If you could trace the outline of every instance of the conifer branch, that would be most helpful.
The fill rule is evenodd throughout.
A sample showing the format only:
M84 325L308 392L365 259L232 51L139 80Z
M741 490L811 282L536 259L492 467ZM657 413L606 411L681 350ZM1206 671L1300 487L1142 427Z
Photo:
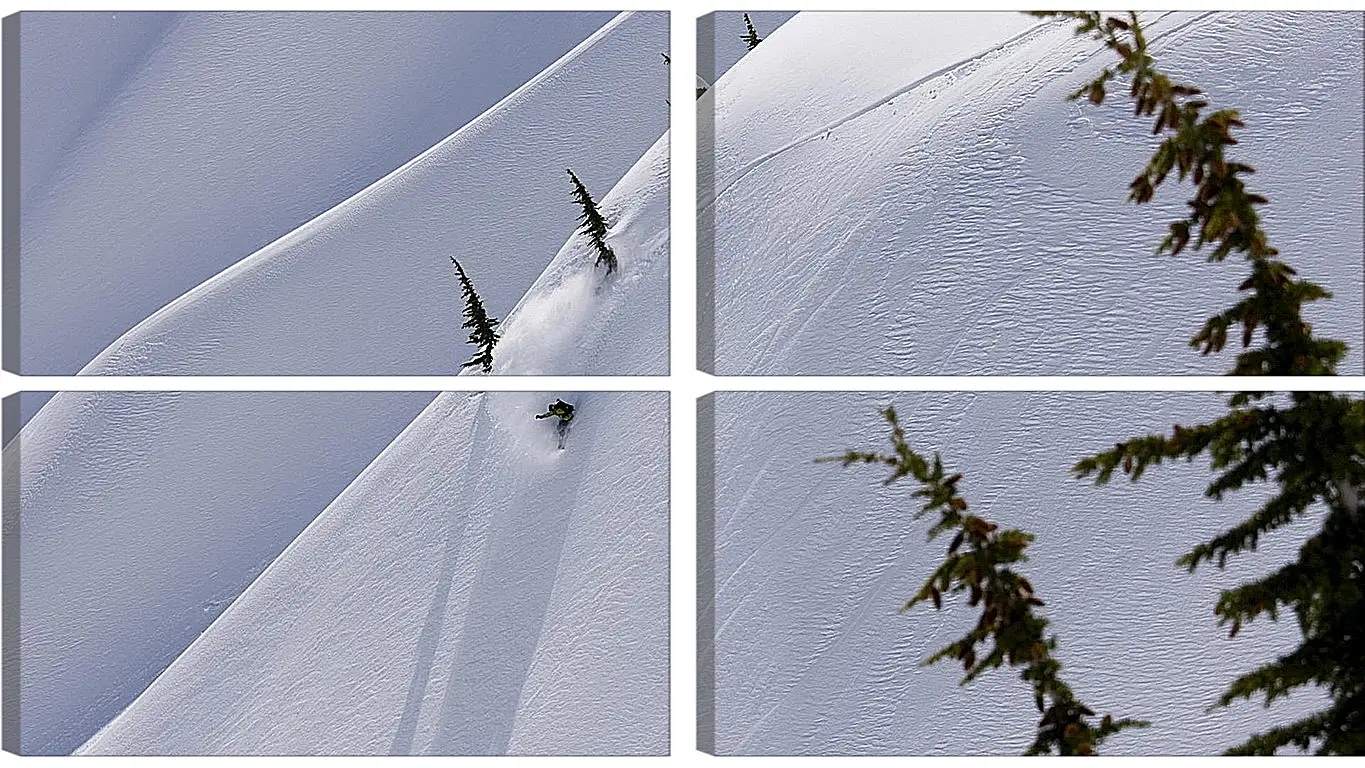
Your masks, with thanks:
M574 186L574 198L582 209L579 219L582 232L586 233L598 255L594 266L605 264L608 276L617 268L618 262L616 256L606 241L608 226L597 205L592 199L587 189L570 168L568 172Z
M471 329L467 342L479 348L476 354L468 361L461 364L461 369L472 366L481 366L483 373L491 373L493 358L493 349L501 336L494 330L499 324L499 320L488 315L471 281L456 258L451 256L451 261L455 265L458 277L466 304L464 311L465 321L461 327Z
M739 38L748 45L747 51L752 51L762 42L762 38L758 36L757 32L750 19L748 13L743 13L743 19L747 29L746 33Z
M1178 563L1192 571L1206 561L1223 568L1230 556L1257 548L1261 537L1305 515L1318 503L1327 509L1322 529L1302 546L1298 560L1261 579L1222 592L1214 612L1234 637L1247 622L1288 609L1296 616L1304 638L1298 649L1234 681L1216 706L1260 695L1268 703L1305 684L1325 688L1333 701L1326 711L1253 737L1228 754L1273 754L1279 747L1293 745L1306 752L1314 744L1322 755L1365 753L1365 538L1359 489L1365 488L1365 401L1325 392L1289 393L1287 406L1275 404L1264 391L1231 394L1228 414L1208 424L1129 440L1077 463L1072 472L1105 485L1119 468L1135 482L1149 466L1172 460L1192 461L1206 452L1217 476L1205 493L1216 500L1250 483L1275 482L1279 490L1242 522L1189 551ZM1102 104L1108 83L1120 75L1129 76L1136 115L1156 117L1153 134L1169 134L1130 187L1130 201L1146 203L1174 169L1180 182L1190 178L1196 190L1187 218L1171 223L1157 254L1211 246L1210 262L1239 252L1251 263L1251 275L1238 289L1250 294L1206 322L1190 343L1206 354L1223 350L1231 330L1240 330L1241 347L1230 375L1332 375L1347 349L1343 341L1316 338L1300 311L1305 303L1331 297L1323 287L1300 279L1269 244L1255 208L1268 200L1247 190L1242 177L1255 169L1225 158L1224 149L1237 143L1231 132L1244 126L1236 110L1202 113L1208 105L1197 88L1176 84L1157 70L1136 12L1123 19L1094 12L1042 12L1078 21L1076 32L1102 42L1121 59L1071 96ZM1262 343L1251 347L1259 330Z
M1251 274L1238 288L1251 294L1224 312L1209 318L1189 343L1205 355L1224 350L1230 332L1240 331L1241 348L1231 375L1331 375L1347 349L1342 341L1316 338L1301 313L1302 305L1332 296L1320 286L1297 278L1295 270L1277 258L1279 252L1269 244L1255 207L1269 203L1265 197L1248 191L1242 177L1254 173L1254 167L1227 159L1224 148L1238 144L1232 131L1245 126L1237 110L1226 109L1205 113L1209 103L1198 88L1176 83L1157 69L1136 12L1129 12L1127 20L1094 12L1034 12L1039 16L1076 20L1076 34L1093 38L1118 54L1120 60L1070 96L1074 100L1084 97L1098 106L1107 98L1109 83L1121 75L1129 78L1135 116L1155 117L1152 134L1167 134L1146 166L1130 185L1129 201L1147 203L1174 170L1179 181L1191 180L1196 195L1188 201L1189 215L1169 224L1169 233L1155 252L1177 255L1188 246L1195 251L1210 245L1209 261L1222 261L1231 254L1242 254L1251 264ZM1264 337L1263 346L1251 349L1258 329Z
M972 629L922 662L923 666L945 660L959 660L965 673L961 684L969 684L985 672L1005 664L1021 668L1020 677L1031 685L1040 718L1035 738L1026 754L1093 755L1106 738L1125 729L1146 726L1148 722L1105 716L1095 723L1095 712L1081 702L1060 676L1062 664L1055 656L1057 636L1044 637L1049 622L1034 610L1044 605L1029 581L1011 566L1027 559L1023 552L1035 536L1019 530L999 530L996 524L968 512L968 504L957 490L962 474L947 474L937 453L931 462L909 447L895 410L889 407L882 413L891 427L892 454L850 451L840 456L819 458L816 462L838 462L845 466L856 464L879 464L892 468L884 483L889 485L909 475L921 485L912 495L926 500L913 519L937 512L940 518L929 530L929 539L955 531L945 559L926 580L918 593L902 606L902 612L928 600L940 611L944 594L968 593L968 606L981 606L982 614Z

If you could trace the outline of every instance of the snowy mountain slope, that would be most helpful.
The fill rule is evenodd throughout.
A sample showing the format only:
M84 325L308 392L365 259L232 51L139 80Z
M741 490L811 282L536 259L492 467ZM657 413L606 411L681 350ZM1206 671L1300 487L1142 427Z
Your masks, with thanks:
M870 373L877 374L1222 373L1229 363L1201 357L1184 346L1206 317L1231 304L1246 271L1240 264L1208 265L1197 255L1157 259L1152 252L1188 195L1184 190L1163 192L1158 202L1141 208L1125 202L1127 185L1155 144L1121 97L1100 108L1068 102L1065 97L1108 62L1094 43L1073 39L1069 24L1040 23L1018 14L800 13L722 76L715 90L716 183L698 194L715 215L716 372L725 374ZM1160 66L1208 91L1213 105L1239 108L1247 122L1236 156L1256 167L1255 187L1272 201L1263 211L1270 238L1300 272L1337 293L1306 311L1318 330L1352 346L1342 373L1361 373L1365 343L1362 208L1362 15L1358 13L1155 13L1146 16Z
M19 556L18 653L21 660L17 701L20 751L27 754L68 754L132 701L434 397L433 393L107 393L60 392L3 452L5 483L17 486L18 509L6 510L4 536L15 541Z
M20 371L27 374L72 374L120 335L181 294L341 202L441 140L537 74L613 17L607 13L189 13L185 14L25 13L18 17L19 71L22 198L17 316L22 325ZM624 89L618 94L594 92L603 99L650 110L650 78L618 72ZM634 155L617 165L617 175L662 131L661 126L634 148ZM614 181L610 162L598 171Z
M564 169L572 166L596 196L604 194L666 130L666 72L657 55L667 47L667 13L625 12L506 100L388 177L178 298L119 339L82 370L82 374L454 374L471 350L459 325L462 302L449 257L460 257L490 313L503 318L574 230L577 211ZM612 374L643 373L625 368Z
M81 749L82 753L276 753L336 754L667 753L668 671L668 397L662 393L451 393L440 396L139 699ZM532 416L558 395L579 407L566 450L556 451L553 426Z
M99 396L66 392L40 413L10 449L23 444L23 467L82 467L73 480L34 490L25 482L25 537L33 529L56 546L79 547L111 538L102 527L77 522L92 509L106 509L107 522L149 542L120 553L97 553L119 568L131 557L142 563L171 562L171 567L146 567L135 591L125 590L100 570L69 569L62 583L106 604L107 609L89 617L98 625L62 624L60 594L34 589L30 602L42 608L24 628L26 643L61 632L73 640L45 651L47 666L67 668L77 682L110 651L95 629L109 624L124 643L119 649L138 674L121 667L107 671L100 694L114 709L62 714L69 728L103 725L200 632L322 508L313 485L317 466L352 451L368 460L412 414L415 395L405 395L397 408L366 418L367 393L330 393L326 407L258 396L252 418L268 420L274 431L291 430L276 452L260 458L255 433L228 428L241 406L198 397L173 400L152 414L136 412L113 422ZM619 540L639 534L639 524L662 536L667 524L666 506L659 521L648 516L651 495L641 496L640 482L624 483L616 476L586 469L555 478L556 492L571 493L582 471L597 479L582 479L579 521L561 531L551 526L544 539L516 538L517 546L564 547L562 570L540 573L535 589L554 591L529 595L526 600L549 600L543 640L514 658L527 687L525 705L499 705L506 739L495 748L517 751L659 751L666 748L667 720L666 599L644 600L617 607L593 605L600 623L584 624L584 596L646 592L666 582L666 556L657 564L653 558L655 539ZM619 272L602 282L581 237L574 236L505 323L499 353L510 351L501 367L517 373L548 360L593 371L616 365L662 372L667 365L668 217L668 143L665 135L602 200L602 208L613 225L609 240L621 260ZM641 397L648 406L594 406L598 396L613 404L611 396L584 395L571 440L577 450L608 455L600 467L635 466L647 474L663 466L662 479L655 479L667 500L667 397ZM398 442L407 452L430 452L434 463L448 461L424 425L438 421L441 429L456 435L475 428L484 408L441 406L437 402ZM545 493L541 478L526 475L545 458L531 450L532 463L506 458L517 469L491 497L498 504L515 506L519 498L531 509ZM549 424L529 418L525 396L497 395L493 402L514 404L488 411L512 426L512 456L541 437ZM56 674L35 679L32 697L51 709L94 698L94 692ZM260 490L241 495L224 482L214 482L212 501L185 502L182 478L203 478L203 466L217 467L225 477L246 478ZM387 465L381 456L366 476L376 478L365 503L393 503L406 510L405 492L383 479L389 473L408 471L408 459ZM468 442L449 438L450 468L423 465L423 473L439 485L453 471L461 483L475 484L482 475L476 461L464 475L458 459ZM658 435L660 450L647 451L616 433L599 444L582 426L601 422ZM132 750L228 750L204 731L185 735L210 739L193 745L143 742ZM157 604L170 621L185 621L184 630L147 623L128 602ZM219 538L203 538L205 526L252 535L254 546L221 547ZM462 736L427 740L437 751L495 749ZM404 717L405 729L387 735L399 751L410 751L416 714ZM633 500L610 514L596 511L592 503L617 492ZM520 685L515 675L491 684L487 696L501 701ZM341 692L366 681L329 682L324 677L310 677L311 683ZM335 750L386 751L391 747L336 742ZM563 732L544 723L562 720L568 712L582 720ZM493 521L478 516L478 525L515 524L508 512ZM206 611L196 589L214 592L213 611ZM308 720L295 720L298 738L312 738ZM479 577L496 581L521 577L500 575L495 569ZM48 448L29 437L56 433ZM36 736L32 751L57 749ZM629 577L630 584L602 584L601 578ZM140 508L124 509L118 499L139 499ZM91 435L122 434L132 430L137 437L87 438ZM618 519L625 509L642 515L639 521ZM48 556L39 563L49 570L63 563ZM154 454L145 460L128 462L128 445L135 455ZM237 722L204 715L207 725ZM424 536L440 527L424 517ZM493 449L479 449L479 461L489 460ZM584 458L584 467L598 467L599 458ZM110 485L126 490L110 501ZM511 486L524 481L532 488L520 492ZM654 631L664 632L664 644L655 643ZM419 665L421 679L436 673ZM141 631L136 638L123 638L123 631ZM599 656L605 649L613 653L610 663ZM441 402L453 402L466 395L451 395ZM225 688L248 681L222 681ZM451 723L471 721L463 713ZM450 503L449 495L428 501ZM318 546L340 546L338 542L323 541ZM469 631L486 632L482 622ZM388 501L374 494L394 493ZM268 503L273 492L284 498Z
M1191 577L1174 563L1189 547L1242 518L1265 494L1248 489L1218 504L1202 496L1211 475L1202 462L1153 470L1142 482L1097 488L1068 474L1075 460L1125 437L1209 417L1221 410L1221 396L1198 393L719 393L715 403L715 749L718 754L1022 754L1037 723L1030 693L1013 670L996 670L970 686L958 687L962 669L949 663L919 668L918 663L969 628L975 617L963 599L946 598L943 613L924 606L897 613L941 558L948 540L925 541L931 520L912 521L914 484L880 485L886 474L875 468L811 463L814 458L854 450L880 450L889 445L879 409L894 403L913 446L926 453L940 451L948 471L965 473L961 491L976 512L1004 527L1019 527L1037 535L1024 571L1037 588L1057 636L1065 680L1097 711L1152 720L1148 729L1125 732L1106 743L1111 754L1213 754L1235 745L1252 733L1311 711L1321 702L1301 692L1265 711L1258 700L1206 713L1234 677L1293 647L1298 633L1291 619L1255 624L1230 641L1211 613L1219 590L1291 559L1315 518L1262 540L1260 551L1231 561L1227 573L1206 567Z
M665 133L598 204L610 226L607 241L618 259L619 268L608 277L605 266L595 266L597 255L584 234L574 234L506 319L502 338L495 350L494 375L610 375L625 372L644 375L667 375L669 368L670 241L669 236L669 136Z

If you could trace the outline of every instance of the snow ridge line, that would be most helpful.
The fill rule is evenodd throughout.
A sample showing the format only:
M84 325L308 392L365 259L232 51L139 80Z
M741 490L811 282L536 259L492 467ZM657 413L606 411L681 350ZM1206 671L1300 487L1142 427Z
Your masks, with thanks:
M719 198L733 186L755 170L783 153L814 140L832 130L859 118L895 99L910 92L931 81L999 51L1047 27L1046 23L1039 23L986 50L955 62L926 74L861 108L761 156L745 165L739 175L729 184L699 208L699 212L711 208Z
M110 353L145 326L164 315L169 314L203 293L211 291L219 283L257 266L270 256L270 252L306 238L315 229L389 184L412 167L469 131L475 130L510 103L555 75L566 65L600 43L604 37L637 12L623 11L544 70L473 119L425 151L336 205L190 289L126 331L93 358L76 375L106 375L91 370Z
M946 66L923 76L864 107L859 109L777 149L765 154L745 165L739 175L698 209L698 213L710 209L722 195L754 171L783 153L815 140L830 131L866 115L893 100L912 91L929 82L1000 51L1051 26L1048 22L1041 22L984 51ZM1198 21L1213 15L1216 11L1204 11L1173 28L1151 37L1150 43L1154 43L1167 36L1175 33ZM1173 11L1167 11L1157 18L1157 24Z

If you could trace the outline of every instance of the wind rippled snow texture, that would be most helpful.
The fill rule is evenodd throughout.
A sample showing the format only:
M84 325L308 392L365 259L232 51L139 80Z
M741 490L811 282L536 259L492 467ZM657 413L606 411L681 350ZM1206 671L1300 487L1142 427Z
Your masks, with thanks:
M18 553L18 679L19 749L25 754L68 754L128 705L173 661L435 396L431 393L286 392L282 393L192 393L59 392L3 451L5 483L17 486L18 509L6 510L4 535Z
M124 336L84 372L105 374L314 373L432 373L431 360L445 361L452 373L460 362L459 290L446 255L451 248L471 248L476 255L463 258L496 316L523 295L559 249L565 274L590 269L571 234L575 212L566 187L543 184L530 167L563 184L562 167L582 165L585 183L602 190L623 270L590 306L577 294L576 314L559 318L561 334L537 348L534 332L520 349L532 365L541 351L568 366L552 372L667 372L668 262L666 110L648 111L649 89L619 86L637 77L664 82L654 63L667 40L667 14L623 13L500 105L387 179L185 295ZM137 697L433 397L401 392L380 408L370 393L336 393L301 406L282 396L243 406L202 397L164 398L146 418L129 417L114 394L70 392L52 399L6 450L5 461L24 465L24 497L25 583L40 585L24 592L24 683L24 752L69 753ZM554 445L553 428L520 402L500 423L520 447ZM576 730L583 743L619 744L603 737L617 720L596 713ZM656 731L643 725L619 737L648 752ZM402 730L366 747L380 753L402 745ZM655 715L655 699L646 696L620 712ZM64 552L87 553L91 568L70 568ZM522 459L537 466L557 459L527 447ZM132 749L176 751L169 737ZM347 683L337 685L336 695L368 696ZM541 749L533 735L522 735L519 749ZM506 176L510 183L489 185L488 168ZM214 749L215 738L201 734L195 748ZM566 706L557 696L542 692L537 700ZM519 324L509 315L502 329L513 333ZM38 483L46 472L66 481ZM72 594L85 609L69 612ZM647 663L639 675L658 675Z
M1211 611L1219 591L1285 564L1320 520L1315 513L1262 541L1258 552L1233 559L1225 572L1207 566L1191 576L1175 562L1187 549L1239 521L1267 494L1253 487L1215 503L1202 495L1212 475L1203 462L1156 467L1137 485L1121 480L1099 489L1068 474L1075 461L1122 438L1205 420L1222 410L1222 396L1202 393L719 393L716 404L715 594L715 650L716 754L1021 754L1031 742L1037 720L1032 695L1013 669L996 670L961 688L961 667L948 662L920 668L919 663L967 630L977 614L960 596L946 596L942 613L924 605L898 613L943 556L947 538L925 543L932 519L911 520L920 503L909 480L883 487L885 468L811 463L815 457L889 447L880 409L895 405L912 446L926 454L941 452L947 471L966 474L959 488L975 513L1000 525L1037 534L1023 570L1042 596L1068 684L1097 712L1151 720L1152 727L1124 732L1106 743L1105 754L1154 755L1217 754L1261 730L1315 711L1325 700L1304 690L1266 710L1258 700L1206 712L1235 677L1293 648L1299 635L1292 617L1254 623L1230 641Z
M1103 108L1065 99L1110 60L1095 43L1073 38L1070 25L1040 24L1016 14L800 14L738 63L716 84L716 190L700 204L715 206L717 372L727 374L1218 374L1231 366L1226 356L1202 357L1185 345L1206 317L1235 302L1245 263L1208 264L1197 254L1153 257L1168 222L1182 213L1187 192L1171 188L1143 208L1126 202L1126 187L1156 146L1146 120L1134 118L1121 87ZM1361 374L1365 344L1362 188L1365 109L1362 97L1361 13L1152 13L1145 16L1161 68L1208 91L1213 108L1237 107L1247 122L1233 156L1259 169L1250 182L1272 202L1262 210L1270 239L1302 274L1336 293L1305 310L1317 333L1345 340L1352 348L1340 371Z

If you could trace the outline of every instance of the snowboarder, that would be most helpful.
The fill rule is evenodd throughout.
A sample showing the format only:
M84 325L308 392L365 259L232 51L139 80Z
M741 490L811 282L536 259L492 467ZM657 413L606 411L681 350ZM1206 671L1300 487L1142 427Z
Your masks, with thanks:
M558 449L564 449L569 426L574 416L574 406L565 402L560 398L553 403L549 405L546 413L535 415L536 419L558 417L557 433L559 438Z

